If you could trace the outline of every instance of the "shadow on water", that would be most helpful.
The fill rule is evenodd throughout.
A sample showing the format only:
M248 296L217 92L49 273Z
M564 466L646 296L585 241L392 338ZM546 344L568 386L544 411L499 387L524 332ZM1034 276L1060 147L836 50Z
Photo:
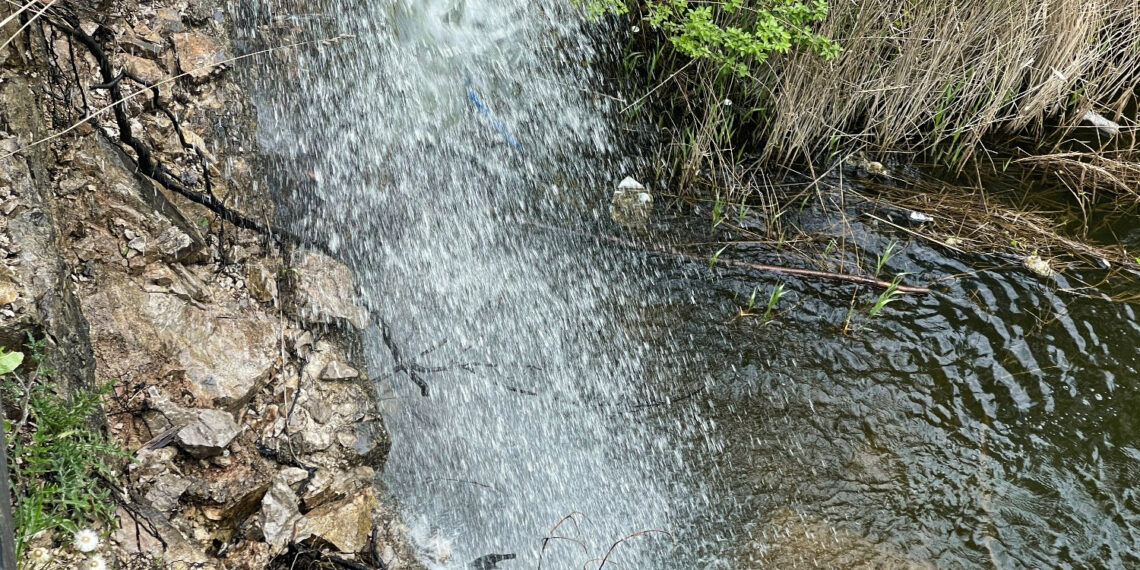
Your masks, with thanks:
M329 0L300 10L286 2L244 4L240 13L247 48L289 36L355 34L356 40L278 53L247 72L260 92L261 142L287 223L332 244L356 270L365 299L390 325L393 340L430 369L428 398L403 375L397 374L377 327L366 333L393 446L383 479L433 568L459 568L487 552L518 552L503 568L578 568L633 532L661 529L671 533L636 536L618 546L610 559L626 568L660 569L788 567L797 564L842 567L1129 567L1140 564L1137 483L1140 479L1137 355L1140 328L1132 306L1064 293L1065 279L1043 280L999 259L947 257L929 246L905 241L886 269L920 283L953 275L935 295L903 298L872 320L865 309L874 294L845 285L792 278L771 322L735 316L755 286L768 291L775 278L657 256L527 224L534 220L592 234L618 231L604 220L608 186L618 177L606 98L593 94L592 47L560 2L468 2L375 3ZM868 251L882 251L890 237L859 222L847 228ZM724 255L759 262L782 261L766 250L740 246ZM563 178L596 190L572 191L552 184ZM833 225L823 215L807 216L823 232ZM843 332L849 312L857 328Z

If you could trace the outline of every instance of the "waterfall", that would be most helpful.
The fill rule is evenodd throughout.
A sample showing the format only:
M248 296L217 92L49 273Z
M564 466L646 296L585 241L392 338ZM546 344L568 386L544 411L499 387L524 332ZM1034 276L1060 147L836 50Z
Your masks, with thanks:
M566 568L594 567L621 538L649 530L616 546L609 560L628 568L689 568L677 561L675 531L677 502L692 500L682 440L702 430L695 411L682 405L665 419L655 411L675 383L662 327L645 326L654 275L634 253L610 251L576 234L552 231L546 226L594 230L606 225L609 192L624 173L611 95L602 92L596 68L606 57L583 32L583 14L567 0L421 0L417 2L322 0L315 7L263 2L239 7L248 45L348 35L337 41L275 52L256 72L259 91L260 144L272 159L284 217L292 230L318 238L354 267L369 307L388 324L387 340L424 367L427 397L406 373L390 373L396 367L380 326L365 333L393 447L382 479L433 568L462 568L486 553L517 553L503 568ZM553 527L573 513L554 533L562 538L544 542Z

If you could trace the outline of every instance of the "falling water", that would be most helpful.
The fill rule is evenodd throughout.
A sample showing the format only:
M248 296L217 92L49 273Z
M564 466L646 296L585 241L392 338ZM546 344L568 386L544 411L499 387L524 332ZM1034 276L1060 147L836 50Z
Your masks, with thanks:
M1140 467L1135 410L1140 408L1140 321L1131 305L1100 300L1071 270L1047 283L1022 270L1016 260L956 257L901 234L890 236L850 206L823 214L801 202L781 215L818 237L820 265L831 259L829 241L863 248L863 259L874 259L892 239L903 241L883 270L919 282L940 281L938 294L901 299L873 320L864 310L876 293L809 279L785 278L788 292L769 322L738 315L749 297L772 290L777 278L737 269L712 273L703 264L649 257L580 237L618 231L606 218L608 188L628 171L612 88L600 85L598 70L612 58L582 32L582 19L568 0L431 0L396 2L273 0L238 5L240 52L329 37L338 40L273 51L252 74L259 93L260 139L284 220L353 265L369 308L388 325L365 332L393 446L383 479L431 567L461 568L486 553L517 553L504 568L580 568L592 558L594 569L616 542L611 561L640 570L824 567L1134 567L1140 563ZM779 251L736 242L723 255L760 262L789 263ZM392 347L421 368L428 395L393 361ZM740 223L759 229L772 222L741 215ZM709 242L706 224L689 241Z
M246 15L266 30L300 30L312 36L353 35L316 50L292 50L274 66L272 86L280 88L261 109L262 146L278 156L279 181L298 190L286 202L295 231L319 236L353 265L369 305L388 326L388 342L432 372L419 372L430 391L425 398L407 373L387 374L379 384L393 446L383 478L430 560L457 569L484 553L517 553L516 567L575 568L590 558L600 559L616 541L637 532L653 531L621 544L610 557L628 568L668 568L661 556L673 524L673 498L690 499L676 442L650 410L669 395L642 362L669 360L659 346L627 331L628 316L644 308L651 276L630 256L603 252L590 242L543 227L578 228L594 224L608 207L606 187L621 176L619 163L608 159L614 140L609 100L594 91L596 66L604 59L581 32L581 14L566 0L438 0L394 2L327 1L311 15L262 6ZM396 366L382 330L375 328L366 340L374 371L392 371ZM555 533L569 540L542 541L563 518L576 512ZM696 418L673 412L668 421L692 425Z

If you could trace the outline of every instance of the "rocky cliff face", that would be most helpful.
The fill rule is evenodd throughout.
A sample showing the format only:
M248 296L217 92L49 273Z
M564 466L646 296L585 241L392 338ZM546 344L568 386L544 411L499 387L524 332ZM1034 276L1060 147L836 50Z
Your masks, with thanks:
M223 63L235 55L227 42L226 14L209 0L126 1L53 8L18 35L15 21L2 35L17 37L0 55L0 157L0 228L0 346L19 347L29 334L47 340L46 352L71 388L114 379L114 392L106 404L106 429L138 458L124 467L119 526L112 537L120 567L266 568L288 556L319 560L342 560L377 568L418 568L399 522L374 489L373 475L383 466L389 443L357 348L369 316L357 304L351 272L337 261L230 223L236 220L254 220L244 227L272 226L272 201L250 166L257 160L250 103ZM60 137L32 144L90 115L94 118ZM116 88L123 98L140 93L116 109L112 105Z

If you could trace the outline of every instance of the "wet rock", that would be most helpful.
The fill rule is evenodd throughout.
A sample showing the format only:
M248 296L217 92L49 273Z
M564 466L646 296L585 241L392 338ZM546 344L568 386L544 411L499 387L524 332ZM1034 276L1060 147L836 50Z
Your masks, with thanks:
M488 554L480 557L472 561L468 566L472 570L497 570L499 562L516 559L516 555L512 553L508 554Z
M272 271L263 263L255 263L250 266L246 273L246 284L251 297L260 302L272 302L278 298L278 289L276 272Z
M223 47L212 38L200 32L194 31L176 33L172 35L180 71L188 74L196 80L201 80L207 77L217 69L217 65L226 60L227 56Z
M388 454L391 444L386 428L382 422L377 421L355 423L352 428L338 431L338 441L345 449L358 457L358 461L362 461L367 465L382 465Z
M333 444L335 432L326 424L320 424L313 420L306 409L300 408L295 410L288 420L290 439L295 451L305 454L309 454L326 450Z
M204 409L198 411L196 419L178 431L176 441L179 446L192 456L199 459L220 455L225 449L241 431L231 414L220 410Z
M321 373L320 378L327 381L334 381L355 379L360 377L360 372L345 362L334 360L327 364Z
M653 197L645 187L631 177L626 177L618 185L612 196L610 208L610 217L630 231L641 232L646 229L653 206Z
M290 270L292 290L292 302L286 307L293 316L306 323L339 325L348 324L359 330L367 328L369 321L368 313L359 303L351 270L342 263L327 256L312 252L302 252L294 261Z
M891 545L874 543L867 538L836 527L823 520L786 509L779 509L773 516L763 534L766 539L763 543L745 543L741 547L734 567L745 568L870 568L886 570L927 570L935 567L931 564L909 559L905 556L892 550Z
M368 546L370 534L373 526L372 513L376 503L375 497L371 488L366 488L346 499L321 505L305 515L307 531L331 544L342 552L350 553L361 552Z
M307 330L296 330L289 336L291 350L299 359L307 360L313 349L314 344L314 340L312 332Z

